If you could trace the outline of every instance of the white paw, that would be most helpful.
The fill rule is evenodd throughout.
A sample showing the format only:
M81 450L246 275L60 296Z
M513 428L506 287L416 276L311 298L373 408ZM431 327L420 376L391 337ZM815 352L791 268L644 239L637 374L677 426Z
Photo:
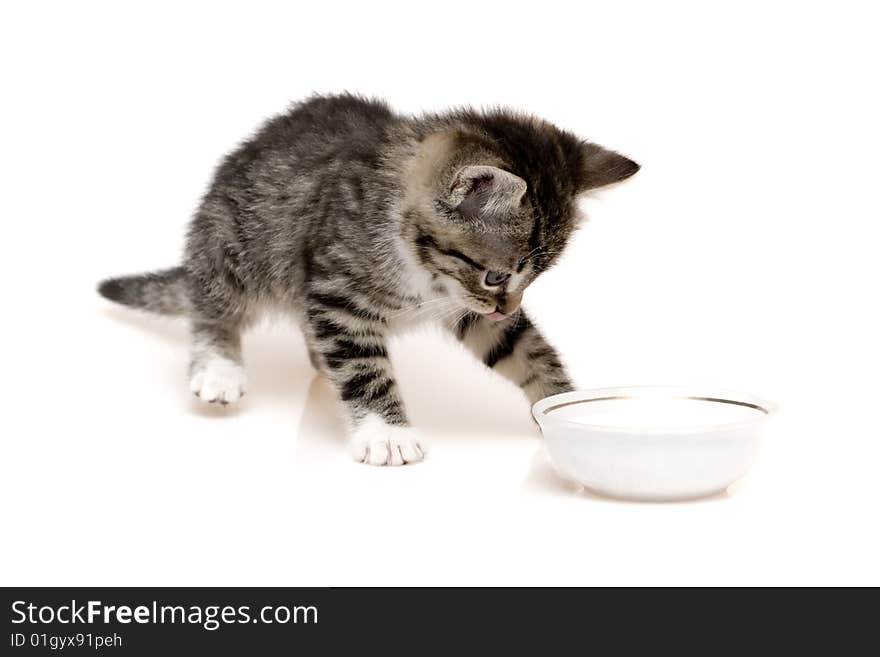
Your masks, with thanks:
M244 395L246 388L246 375L243 366L230 361L217 359L206 363L195 370L190 379L190 388L193 393L204 401L211 403L218 402L224 405L238 401Z
M423 460L426 450L418 432L414 428L390 425L377 416L371 414L356 426L350 437L350 446L351 452L356 461L372 465L402 465Z

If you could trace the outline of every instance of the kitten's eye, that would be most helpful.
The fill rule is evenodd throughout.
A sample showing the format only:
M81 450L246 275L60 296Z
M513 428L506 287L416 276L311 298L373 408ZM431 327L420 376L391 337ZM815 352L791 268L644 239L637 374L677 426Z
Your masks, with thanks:
M488 271L485 277L485 284L490 287L498 286L505 282L510 278L510 274L492 271Z
M437 249L442 253L448 256L456 258L468 264L476 269L484 270L484 267L469 257L458 251L453 249L445 250Z

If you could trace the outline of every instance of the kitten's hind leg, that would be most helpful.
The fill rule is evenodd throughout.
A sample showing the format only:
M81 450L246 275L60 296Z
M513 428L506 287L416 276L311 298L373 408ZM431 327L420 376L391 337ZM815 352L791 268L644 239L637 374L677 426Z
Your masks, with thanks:
M224 405L236 402L244 395L246 388L246 377L241 357L241 339L239 326L233 323L194 321L192 327L192 340L190 370L190 388L195 395L204 401L211 403L217 402Z

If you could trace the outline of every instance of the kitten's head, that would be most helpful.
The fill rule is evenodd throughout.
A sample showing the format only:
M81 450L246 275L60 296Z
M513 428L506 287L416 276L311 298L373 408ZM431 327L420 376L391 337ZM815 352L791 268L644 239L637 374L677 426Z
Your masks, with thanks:
M430 275L435 292L454 297L466 308L496 320L503 319L518 309L525 287L556 261L578 223L576 197L583 192L624 180L638 171L638 164L616 153L580 139L545 122L500 111L487 114L466 111L453 116L447 126L430 134L421 144L409 173L404 238L410 242L419 263Z

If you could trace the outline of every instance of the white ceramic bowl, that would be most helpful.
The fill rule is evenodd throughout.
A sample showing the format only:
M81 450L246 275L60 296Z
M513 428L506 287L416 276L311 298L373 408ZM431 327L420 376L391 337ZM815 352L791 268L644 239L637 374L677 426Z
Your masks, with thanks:
M764 424L775 408L772 404L748 394L723 390L681 387L625 387L570 392L548 397L534 404L532 412L543 433L548 454L557 472L564 477L600 494L617 498L660 501L689 499L711 495L723 491L747 472L755 461Z

